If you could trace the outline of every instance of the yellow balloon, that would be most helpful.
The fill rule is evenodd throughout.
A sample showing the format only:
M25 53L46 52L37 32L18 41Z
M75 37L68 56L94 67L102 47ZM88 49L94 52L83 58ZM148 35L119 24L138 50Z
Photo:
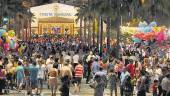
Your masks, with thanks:
M8 35L7 31L6 33L5 31L2 35L3 37L7 37Z
M14 37L15 35L15 34L14 30L10 30L9 29L8 34L10 37Z
M6 39L7 44L8 43L10 42L10 38L8 36Z

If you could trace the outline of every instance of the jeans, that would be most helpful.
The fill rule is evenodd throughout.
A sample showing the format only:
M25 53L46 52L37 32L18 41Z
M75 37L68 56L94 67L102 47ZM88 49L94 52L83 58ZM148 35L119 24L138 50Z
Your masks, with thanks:
M91 75L91 70L88 69L87 74L86 81L86 85L88 83L91 78L90 79Z
M157 92L153 92L153 96L158 96Z
M146 91L144 90L140 90L139 92L138 90L137 96L146 96Z
M164 89L163 91L163 96L166 96L166 92L167 93Z
M121 85L120 88L120 95L123 96L123 85Z
M163 92L162 87L160 84L158 87L158 92L159 90L158 96L161 96Z

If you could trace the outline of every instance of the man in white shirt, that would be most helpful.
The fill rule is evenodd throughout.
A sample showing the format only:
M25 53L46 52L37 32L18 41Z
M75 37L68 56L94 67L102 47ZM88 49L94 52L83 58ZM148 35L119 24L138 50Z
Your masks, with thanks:
M55 63L54 62L53 57L51 54L48 59L46 61L46 65L51 64Z
M155 70L155 80L158 80L159 76L163 75L162 74L162 68L161 70L160 66L157 66Z
M71 63L72 61L72 59L70 53L66 53L68 54L66 56L65 54L64 61L69 60Z
M90 61L93 56L94 59L94 56L91 50L90 53L87 57L86 62Z
M78 64L79 58L79 56L77 52L76 52L74 56L73 57L73 62L74 66L73 64L74 68L76 68L74 67Z
M37 64L39 65L37 65L38 69L38 75L37 79L38 77L38 83L40 93L39 91L40 95L41 94L43 86L43 81L45 80L46 70L46 66L47 65L43 64L43 60L38 60Z

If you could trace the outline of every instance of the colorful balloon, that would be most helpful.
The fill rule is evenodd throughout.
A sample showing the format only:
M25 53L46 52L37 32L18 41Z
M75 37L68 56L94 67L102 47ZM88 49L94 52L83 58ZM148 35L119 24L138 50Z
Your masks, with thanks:
M154 21L150 23L149 26L152 27L156 27L157 25L158 24Z
M6 33L5 31L2 35L3 37L7 37L8 35L7 31Z
M14 30L10 30L9 32L8 30L8 34L10 37L14 37L15 35L15 34Z
M16 41L12 40L10 42L10 49L14 49L15 47L15 42Z
M144 28L143 32L148 33L146 32L151 32L151 27L148 26Z
M6 30L4 29L0 29L0 36L1 38L2 34L6 32Z
M137 38L133 38L131 39L135 42L133 43L140 43L141 41L141 40Z
M145 21L141 22L140 21L138 27L142 28L140 27L144 27L148 26L147 22Z
M0 37L0 45L1 45L3 41Z
M159 44L160 42L165 40L165 37L163 32L159 32L157 35L156 39Z
M10 37L7 37L6 40L7 43L10 43L11 40Z
M3 18L3 24L6 24L8 22L8 18Z
M9 43L5 43L4 46L4 48L6 51L10 49Z

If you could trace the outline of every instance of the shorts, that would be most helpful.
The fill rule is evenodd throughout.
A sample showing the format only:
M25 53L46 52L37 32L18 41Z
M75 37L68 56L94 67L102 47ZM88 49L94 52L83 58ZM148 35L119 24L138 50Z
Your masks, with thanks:
M57 85L57 78L55 77L49 77L49 86L52 87L56 87Z
M38 86L38 80L36 79L32 79L30 80L31 84L32 89L33 88L37 88Z
M38 78L38 86L42 88L43 84L43 80L44 81L42 78Z
M77 85L81 84L81 81L82 77L75 77L75 83L79 84Z
M17 85L19 86L23 84L24 82L24 78L17 78Z

